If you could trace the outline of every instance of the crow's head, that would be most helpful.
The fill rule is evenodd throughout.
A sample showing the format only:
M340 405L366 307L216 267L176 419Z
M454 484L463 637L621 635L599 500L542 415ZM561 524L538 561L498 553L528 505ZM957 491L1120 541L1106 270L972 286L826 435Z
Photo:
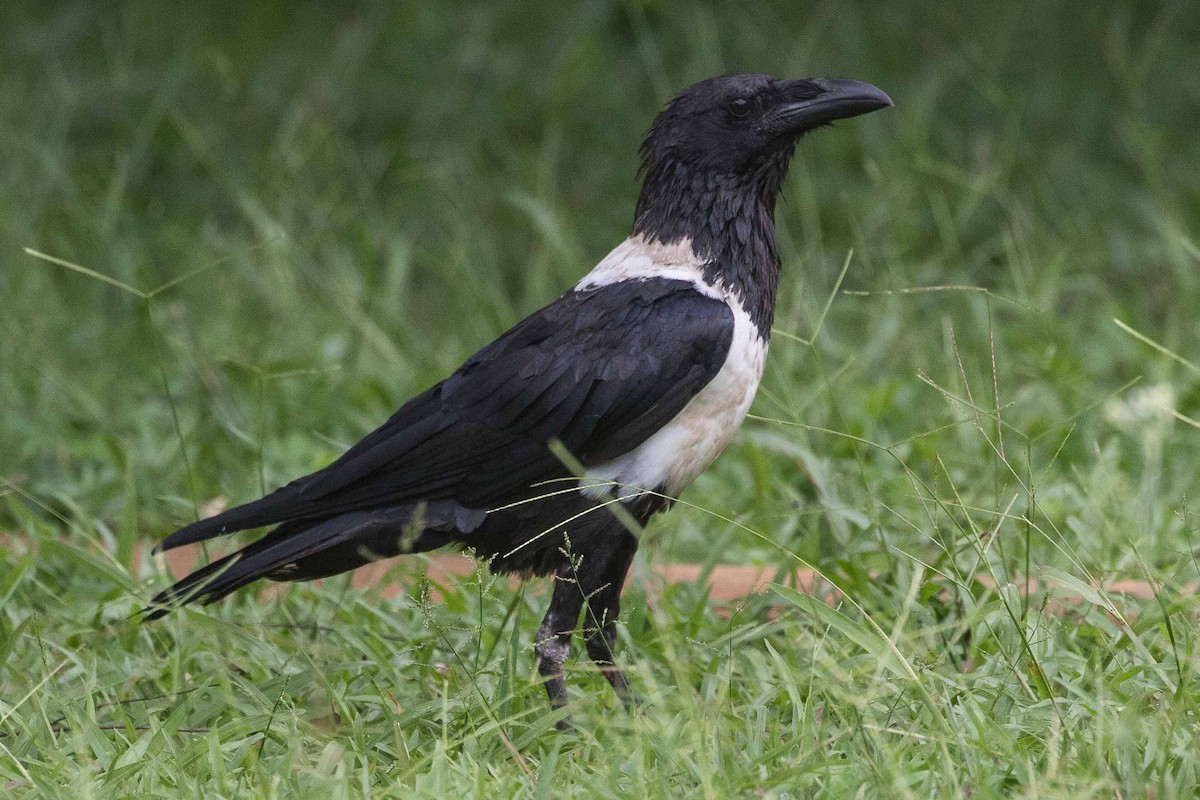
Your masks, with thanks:
M712 78L693 84L678 94L656 118L641 147L644 183L635 220L635 231L666 241L685 234L695 239L708 229L715 234L733 218L759 207L770 215L796 141L806 132L840 119L856 116L893 105L889 97L875 86L854 80L821 78L782 80L759 74L736 74Z
M736 74L707 79L682 90L656 118L644 142L641 152L645 171L652 175L655 168L669 164L686 167L708 175L748 175L781 160L784 167L797 139L806 132L840 119L861 115L893 104L886 94L870 84L846 79L816 79L778 80L766 75Z
M886 93L867 83L845 79L779 80L766 75L737 74L706 79L685 89L657 116L641 147L643 184L635 213L633 233L659 243L687 240L717 278L761 310L761 323L769 325L779 266L774 229L775 203L796 142L804 133L832 122L893 105Z

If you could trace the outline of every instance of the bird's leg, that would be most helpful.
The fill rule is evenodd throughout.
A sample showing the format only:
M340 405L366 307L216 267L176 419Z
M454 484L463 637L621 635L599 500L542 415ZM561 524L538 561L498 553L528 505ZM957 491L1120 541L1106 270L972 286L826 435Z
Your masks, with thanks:
M599 583L587 597L585 626L587 651L590 658L600 669L610 683L621 702L628 708L636 704L637 700L631 689L625 673L615 661L614 648L616 641L616 621L620 612L620 594L637 546L637 539L627 532L623 532L624 539L608 560L597 579ZM587 568L581 564L581 570Z
M637 546L636 537L621 529L618 542L610 544L603 553L593 550L585 555L571 556L567 550L568 563L557 573L550 606L538 630L535 651L539 673L542 677L552 707L556 709L567 706L568 698L563 668L570 652L571 640L582 610L588 608L585 624L587 653L600 668L622 702L628 707L636 702L624 672L615 662L613 651L616 640L616 621L620 608L620 592ZM558 724L559 729L570 729L570 724L564 720Z
M535 648L538 671L542 677L551 706L555 709L566 707L568 698L563 668L570 651L571 639L577 625L584 598L575 584L561 575L556 578L550 606L538 630ZM569 724L564 720L556 726L561 730L569 729Z

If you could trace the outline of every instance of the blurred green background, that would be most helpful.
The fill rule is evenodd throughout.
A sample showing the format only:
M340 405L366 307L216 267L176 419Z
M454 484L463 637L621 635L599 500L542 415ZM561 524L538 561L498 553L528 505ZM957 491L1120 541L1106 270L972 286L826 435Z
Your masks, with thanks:
M251 592L204 616L104 641L165 577L149 560L131 576L128 556L213 504L243 502L327 461L502 330L564 291L627 234L637 194L637 145L656 111L688 82L726 71L862 78L888 91L896 108L820 131L801 141L777 215L785 275L765 381L746 427L728 453L645 535L645 559L794 565L796 556L825 570L918 660L928 647L940 694L982 698L983 674L937 659L950 641L999 673L989 760L917 743L865 753L843 742L790 705L804 692L783 682L779 697L737 696L711 751L746 756L744 776L720 758L707 766L748 792L786 756L749 754L783 729L820 754L836 739L854 768L912 777L915 796L956 796L959 765L1000 770L971 784L985 797L1039 784L1057 730L1082 737L1072 769L1104 790L1181 792L1197 778L1172 753L1194 752L1194 612L1189 588L1199 579L1194 500L1200 489L1200 10L1191 2L845 3L676 4L664 2L354 3L8 3L0 15L0 532L13 532L0 567L1 633L35 630L51 650L98 647L56 678L30 644L14 645L5 709L33 696L45 718L96 697L125 701L142 681L175 693L185 673L226 676L208 708L274 717L276 707L230 677L225 622L326 614L338 589L293 589L288 603L259 605ZM981 572L1002 584L1026 575L1074 578L1083 588L1126 577L1146 579L1182 606L1146 604L1136 635L1093 606L1087 628L1037 629L1028 604L988 593L970 581ZM632 611L650 668L682 680L689 658L704 678L707 652L687 649L724 634L701 600L679 620ZM729 674L757 686L767 669L760 633L790 659L810 634L851 674L855 645L814 635L805 616L745 635L737 661L729 627ZM831 671L828 726L911 696L903 682L858 683ZM1127 709L1161 708L1165 697L1184 704L1157 719L1160 750L1142 752ZM528 672L529 652L507 649L509 617L480 599L478 627ZM1049 716L1086 684L1112 716ZM248 660L285 673L301 643L271 639L278 650ZM436 699L441 672L415 664L422 681L401 690ZM316 761L327 734L302 726L304 751ZM382 624L362 606L335 606L358 626ZM397 616L400 637L421 637L421 618ZM468 688L455 688L467 719L482 719ZM521 684L517 703L540 709L540 688ZM1013 678L1000 656L1046 674ZM919 750L937 763L922 773L903 760ZM616 766L625 743L600 746ZM709 797L735 792L714 777Z

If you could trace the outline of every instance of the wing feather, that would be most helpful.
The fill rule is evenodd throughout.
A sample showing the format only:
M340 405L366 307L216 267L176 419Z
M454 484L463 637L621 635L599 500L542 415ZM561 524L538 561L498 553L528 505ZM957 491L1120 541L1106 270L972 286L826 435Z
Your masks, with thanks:
M167 537L160 547L166 549L231 531L408 503L451 500L471 509L500 506L540 482L570 475L548 444L559 440L584 464L600 463L633 449L673 418L719 371L729 351L734 323L729 305L680 280L652 279L626 282L569 293L523 321L469 359L449 378L406 403L386 422L326 468L292 482L264 498L188 526Z

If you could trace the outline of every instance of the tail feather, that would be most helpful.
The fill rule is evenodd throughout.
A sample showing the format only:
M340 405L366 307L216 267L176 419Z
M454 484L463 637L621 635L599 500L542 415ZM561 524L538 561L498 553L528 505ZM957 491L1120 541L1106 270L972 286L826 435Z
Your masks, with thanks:
M159 619L182 605L195 601L207 604L220 599L241 586L253 580L253 576L230 576L225 573L234 566L241 555L241 551L217 560L183 578L170 587L156 594L142 612L144 621L150 621Z
M298 484L293 482L260 499L231 509L211 517L189 524L172 533L156 546L155 553L234 532L284 522L298 515L295 500L299 490Z
M419 526L419 532L466 533L481 525L487 513L444 501L437 503L401 506L348 513L320 520L304 520L285 523L250 545L195 571L153 597L144 613L147 621L160 618L181 605L193 602L209 604L260 578L279 580L307 580L339 573L376 560L441 545L448 541L445 537L405 542L415 524Z

